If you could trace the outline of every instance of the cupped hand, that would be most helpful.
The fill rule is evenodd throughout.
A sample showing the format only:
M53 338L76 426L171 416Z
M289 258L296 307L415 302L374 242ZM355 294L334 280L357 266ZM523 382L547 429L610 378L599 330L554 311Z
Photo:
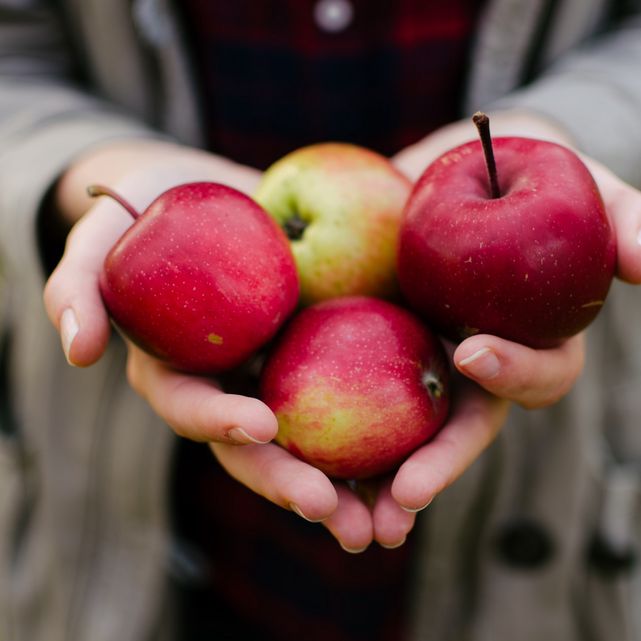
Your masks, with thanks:
M458 478L474 462L497 435L505 420L509 403L486 392L472 382L466 381L456 390L456 398L448 421L434 439L414 452L400 467L396 473L383 478L354 482L332 481L320 471L297 459L275 444L238 447L219 441L210 445L224 468L234 477L252 490L278 505L294 511L307 520L322 522L346 551L355 553L363 551L374 541L387 548L394 548L402 545L415 523L416 513L427 505L435 496Z
M537 350L490 335L476 335L465 340L450 350L455 368L467 378L467 383L458 381L457 400L447 423L433 440L416 451L401 465L393 479L381 483L376 489L372 512L373 539L389 547L400 544L413 526L415 513L426 507L436 495L456 480L482 453L497 435L505 421L511 400L527 408L545 407L559 401L572 387L582 372L585 357L584 334L578 334L556 348ZM617 241L617 277L631 283L641 283L641 192L626 184L606 168L592 159L582 156L601 192ZM398 154L393 161L412 179L417 179L428 165L444 152L478 136L471 120L452 123ZM519 111L491 114L493 135L520 135L546 139L571 147L575 144L558 125L533 114Z

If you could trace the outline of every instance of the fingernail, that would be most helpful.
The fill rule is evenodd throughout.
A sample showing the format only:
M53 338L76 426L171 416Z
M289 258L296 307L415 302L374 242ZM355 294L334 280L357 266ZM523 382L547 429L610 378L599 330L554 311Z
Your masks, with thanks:
M484 347L468 357L458 362L458 366L466 373L477 379L489 380L497 376L500 371L500 363L497 357L489 347Z
M389 544L379 543L380 546L386 549L395 549L400 547L405 543L406 539L407 538L403 538L402 540L394 544Z
M227 432L227 437L231 440L239 444L265 444L269 442L269 440L265 441L261 441L255 438L246 432L243 428L239 427L235 427Z
M290 509L303 519L312 523L317 523L322 521L324 519L312 519L306 516L300 508L299 506L294 503L290 503L289 505Z
M345 546L340 540L339 543L342 549L346 552L352 554L358 554L364 552L368 547L368 545L365 546L360 548L350 548L346 546Z
M401 505L401 508L407 512L414 513L419 512L425 509L430 505L433 500L434 497L432 497L422 506L418 508L409 508L405 506Z
M636 237L637 243L641 245L641 230L639 230Z
M60 318L60 332L62 345L65 356L69 364L74 365L70 359L70 351L74 340L79 330L79 327L75 313L71 308L65 309Z

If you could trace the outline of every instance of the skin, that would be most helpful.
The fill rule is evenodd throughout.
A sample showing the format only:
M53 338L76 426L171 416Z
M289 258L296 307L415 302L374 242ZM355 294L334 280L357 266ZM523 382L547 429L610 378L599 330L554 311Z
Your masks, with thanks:
M269 500L312 521L320 521L347 551L360 552L374 541L391 548L402 543L415 522L416 511L425 507L437 494L457 479L494 439L505 421L509 400L531 408L553 404L570 389L581 371L584 355L582 336L576 336L555 349L537 350L486 335L477 335L462 342L452 353L453 363L469 380L460 386L448 422L433 441L416 451L397 471L374 486L367 501L343 483L333 483L328 477L270 442L277 432L276 418L263 403L253 398L222 393L215 381L178 373L130 344L127 371L130 384L179 435L210 443L214 454L233 477ZM146 206L162 189L187 180L216 180L253 194L261 175L257 172L212 155L171 144L136 140L95 148L69 168L57 185L56 200L63 222L72 227L64 257L49 280L44 293L47 312L60 337L70 364L88 367L102 356L110 331L109 321L98 292L98 277L105 254L131 221L128 214L105 198L93 203L84 195L87 184L104 182L124 195L137 209ZM625 184L599 164L585 158L599 186L617 236L617 277L632 283L641 283L641 193ZM445 127L400 153L393 161L414 181L432 160L451 147L476 137L472 123L465 121ZM572 143L556 125L526 112L492 113L493 134L542 136L568 145Z

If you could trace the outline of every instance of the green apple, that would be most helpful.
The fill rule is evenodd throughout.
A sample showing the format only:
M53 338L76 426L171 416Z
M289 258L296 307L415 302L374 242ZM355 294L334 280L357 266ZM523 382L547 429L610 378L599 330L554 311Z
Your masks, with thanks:
M295 150L275 163L265 173L254 197L281 226L289 237L300 280L302 306L345 295L364 295L386 298L393 298L398 290L396 275L396 251L401 215L411 189L411 182L387 158L366 148L344 143L320 143Z

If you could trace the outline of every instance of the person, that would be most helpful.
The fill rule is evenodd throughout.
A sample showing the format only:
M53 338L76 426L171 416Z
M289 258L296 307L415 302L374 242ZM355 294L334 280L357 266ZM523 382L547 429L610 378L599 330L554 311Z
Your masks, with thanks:
M640 449L636 387L641 371L641 353L635 333L640 304L624 283L641 283L641 158L640 87L641 5L611 1L518 2L510 0L379 4L342 0L307 2L170 3L164 0L99 3L0 0L0 241L2 264L2 519L2 612L8 639L59 640L245 638L428 639L640 639L641 625L634 612ZM169 185L192 180L218 180L252 194L263 168L291 148L332 136L378 148L413 179L444 150L475 135L465 115L481 107L491 114L494 133L544 137L580 149L601 190L618 242L618 282L596 324L556 349L538 351L482 334L458 344L452 361L463 375L452 414L440 434L364 497L345 484L335 483L270 442L277 430L275 418L257 398L224 391L220 382L177 373L112 333L96 284L104 255L130 222L112 202L88 200L84 188L95 181L111 185L141 209Z

